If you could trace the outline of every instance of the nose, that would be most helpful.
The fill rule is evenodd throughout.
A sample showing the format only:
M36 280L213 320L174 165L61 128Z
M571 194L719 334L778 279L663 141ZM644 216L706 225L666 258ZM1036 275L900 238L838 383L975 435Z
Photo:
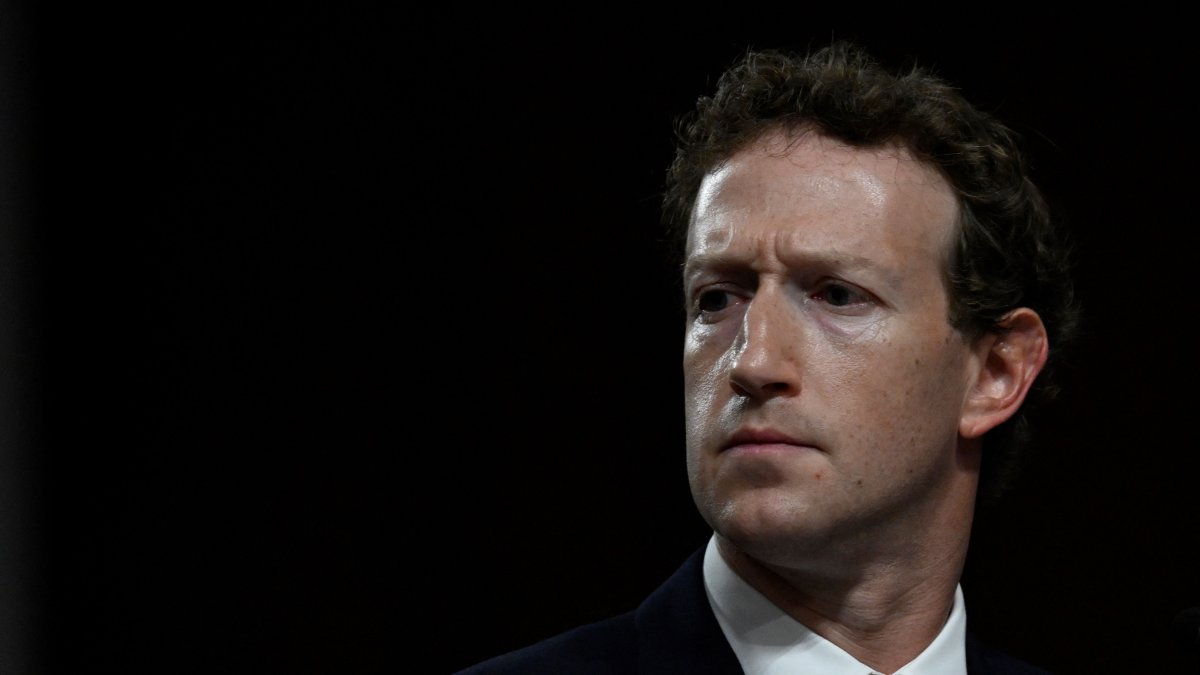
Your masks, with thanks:
M749 303L743 315L729 377L730 384L737 395L755 399L766 399L779 396L794 396L800 392L800 364L796 358L801 337L799 326L792 318L793 310L781 290L761 287Z

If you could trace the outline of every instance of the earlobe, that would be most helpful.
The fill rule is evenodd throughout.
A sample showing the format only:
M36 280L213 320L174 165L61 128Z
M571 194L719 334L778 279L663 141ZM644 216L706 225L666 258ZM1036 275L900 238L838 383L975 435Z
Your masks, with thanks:
M1031 386L1045 364L1048 352L1048 339L1045 327L1039 315L1030 308L1019 308L1009 313L1001 323L1002 332L986 335L979 344L981 366L974 383L968 394L960 421L959 434L966 438L977 438L1008 419L1018 410Z

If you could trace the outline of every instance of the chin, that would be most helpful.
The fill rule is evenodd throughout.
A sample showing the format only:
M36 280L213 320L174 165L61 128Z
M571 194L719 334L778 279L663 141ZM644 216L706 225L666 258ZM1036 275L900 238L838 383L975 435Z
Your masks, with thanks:
M828 541L828 536L813 518L817 515L807 501L767 494L771 491L761 490L752 495L743 494L736 498L721 500L715 509L705 512L705 518L716 533L742 551L754 557L768 561L791 558L803 552L817 549Z

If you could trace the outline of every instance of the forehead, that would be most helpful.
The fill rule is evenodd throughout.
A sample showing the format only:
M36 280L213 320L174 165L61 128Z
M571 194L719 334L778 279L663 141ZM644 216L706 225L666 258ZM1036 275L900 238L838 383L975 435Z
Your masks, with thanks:
M689 256L765 240L807 249L836 250L857 254L909 256L924 252L944 261L957 226L958 204L952 189L938 171L915 158L905 147L893 145L876 148L857 148L811 131L797 135L770 134L739 152L704 178L698 193L687 243Z

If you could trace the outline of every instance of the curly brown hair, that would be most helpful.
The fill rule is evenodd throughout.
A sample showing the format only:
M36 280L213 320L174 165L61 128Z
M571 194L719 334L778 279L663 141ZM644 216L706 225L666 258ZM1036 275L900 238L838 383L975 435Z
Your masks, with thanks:
M1040 314L1049 336L1051 355L1018 413L985 436L979 493L991 505L1015 478L1030 438L1029 412L1058 393L1054 368L1077 330L1080 314L1071 276L1072 252L1067 237L1033 181L1017 134L991 115L970 104L957 89L927 70L915 66L903 72L888 70L857 45L840 40L806 55L779 50L751 50L720 76L713 94L699 98L695 108L677 120L675 157L669 169L662 203L664 220L681 261L693 208L702 178L747 146L771 131L800 132L808 128L856 147L873 148L899 143L943 175L957 196L960 210L958 239L947 270L951 324L972 339L1003 330L1002 320L1013 308L1028 307Z

